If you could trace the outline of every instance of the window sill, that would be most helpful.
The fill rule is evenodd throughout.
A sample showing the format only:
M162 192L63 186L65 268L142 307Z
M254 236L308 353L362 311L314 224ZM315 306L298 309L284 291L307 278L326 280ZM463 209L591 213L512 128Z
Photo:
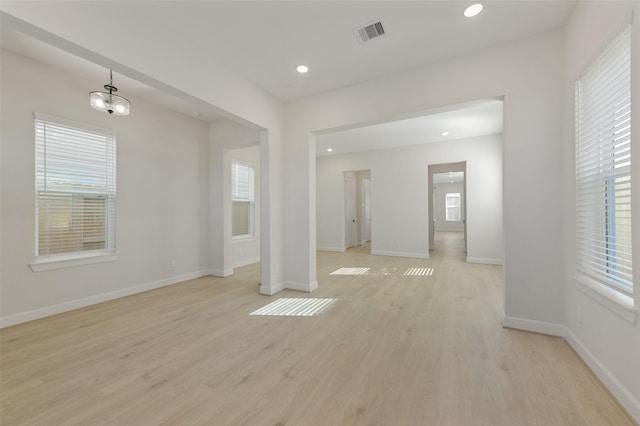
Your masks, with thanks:
M257 240L255 239L257 238L253 235L247 235L245 236L236 236L232 237L232 242L249 242Z
M576 286L578 290L600 304L632 324L634 325L640 309L634 307L634 301L632 297L627 296L583 275L574 275L572 277L577 284Z
M118 258L119 253L113 252L106 253L102 252L97 254L93 253L88 255L58 256L54 257L37 259L29 265L34 272L36 272L73 267L105 262L114 261Z

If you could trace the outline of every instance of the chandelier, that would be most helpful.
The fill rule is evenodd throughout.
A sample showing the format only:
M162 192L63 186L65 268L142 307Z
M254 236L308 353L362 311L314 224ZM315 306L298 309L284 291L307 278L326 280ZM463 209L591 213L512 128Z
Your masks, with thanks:
M90 92L90 102L92 107L97 110L111 114L120 115L128 115L130 110L130 102L125 98L115 94L118 89L113 84L112 70L110 70L110 79L109 84L103 85L106 92L100 91L94 91Z

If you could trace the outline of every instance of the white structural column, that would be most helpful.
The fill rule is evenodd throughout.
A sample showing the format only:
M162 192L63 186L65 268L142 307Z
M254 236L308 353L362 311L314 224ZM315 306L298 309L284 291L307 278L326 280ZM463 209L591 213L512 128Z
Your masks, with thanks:
M284 256L283 243L283 232L274 232L274 230L283 230L284 224L283 213L283 157L282 136L275 130L264 130L260 132L261 192L261 272L260 294L272 295L284 289L283 278L283 268L282 261Z
M233 274L232 264L231 239L230 231L231 227L230 208L230 185L230 179L227 172L224 144L218 135L219 131L218 124L211 124L210 129L209 164L209 206L210 212L209 219L210 263L211 267L209 271L211 275L224 277Z
M285 172L286 181L285 188L286 197L284 215L286 225L285 230L285 288L307 292L311 292L317 288L318 284L316 280L316 243L315 234L316 230L315 215L316 211L315 170L315 136L308 131L300 133L288 133L285 160L286 167Z

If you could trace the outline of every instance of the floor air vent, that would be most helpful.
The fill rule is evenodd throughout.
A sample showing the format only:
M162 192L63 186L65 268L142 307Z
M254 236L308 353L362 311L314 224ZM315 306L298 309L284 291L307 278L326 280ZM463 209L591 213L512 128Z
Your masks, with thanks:
M379 21L357 28L353 30L355 35L361 42L365 42L378 37L385 35L385 31L381 21Z

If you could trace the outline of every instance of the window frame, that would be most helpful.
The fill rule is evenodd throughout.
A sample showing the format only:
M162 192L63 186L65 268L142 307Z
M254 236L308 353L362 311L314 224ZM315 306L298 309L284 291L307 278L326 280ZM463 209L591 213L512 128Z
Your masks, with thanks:
M29 265L34 272L105 262L116 260L119 255L116 250L116 211L117 137L113 131L41 113L35 112L34 117L35 174L34 197L35 206L34 216L35 232L34 261ZM53 191L48 190L46 151L46 136L40 137L37 129L42 128L46 135L49 126L60 129L66 128L78 133L85 132L105 138L105 176L106 188L102 191L80 191L69 189L57 189ZM39 213L39 207L43 199L48 194L62 196L69 195L71 199L70 211L75 211L74 203L82 202L82 208L86 208L85 203L86 198L104 198L104 248L41 254L40 249L40 227L41 217ZM71 183L78 184L76 180Z
M461 192L445 192L445 222L461 222ZM457 208L457 216L456 214L457 219L450 219L449 212L449 208ZM449 205L449 198L453 199L457 199L457 205Z
M233 240L250 239L255 237L255 166L245 162L234 160L231 163L231 236ZM234 210L234 202L244 202L248 203L247 224L248 233L234 235L234 221L235 217ZM248 189L248 196L245 198L237 197L235 188L236 182L234 169L236 166L246 168L248 172L248 179L247 183Z
M585 67L575 80L575 197L575 250L576 262L573 277L582 292L594 297L610 309L633 322L638 311L634 306L634 301L637 297L638 287L633 283L632 270L632 230L626 230L629 260L625 251L618 255L618 238L622 227L632 227L631 206L631 119L628 120L628 143L624 133L621 137L615 136L618 116L626 108L631 109L631 80L632 44L630 23L626 22L615 33L592 60ZM614 61L606 62L606 55L611 55L614 47L621 51L617 43L625 43L622 59L629 70L629 80L621 83L614 79L624 73L610 71L597 77L592 76L603 63L620 65ZM617 104L599 95L603 84L627 85L622 92L623 100L629 99L627 104ZM586 83L599 85L599 92L586 93L593 99L585 100L582 88L584 76L593 78ZM628 268L630 285L624 284L619 272L619 266L626 263L622 268ZM601 110L608 107L616 112L606 125ZM599 231L604 234L599 250L592 248L597 245L594 236ZM596 116L581 117L585 110L597 110ZM600 123L599 132L593 137L593 123ZM628 220L618 217L619 212L625 212L628 205ZM621 189L618 185L627 185ZM596 265L591 267L588 263Z

